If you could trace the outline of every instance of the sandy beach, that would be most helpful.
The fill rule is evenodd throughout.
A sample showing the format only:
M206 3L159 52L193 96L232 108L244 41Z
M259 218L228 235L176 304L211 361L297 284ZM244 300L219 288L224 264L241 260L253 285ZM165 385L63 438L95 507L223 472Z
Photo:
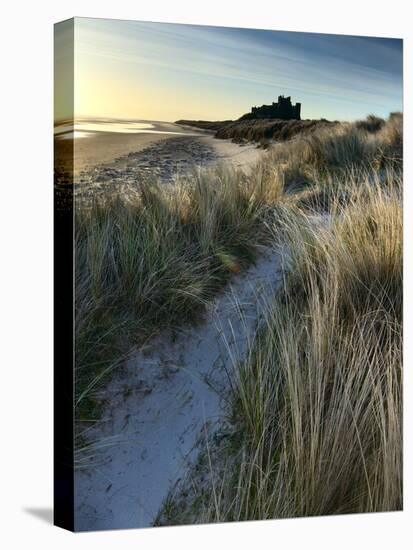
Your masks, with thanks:
M253 144L239 145L227 140L216 139L211 133L171 123L153 123L154 130L135 133L103 132L85 133L85 137L73 138L69 135L55 136L55 155L57 171L65 177L71 172L72 155L74 182L78 193L98 189L102 191L109 185L112 191L116 188L117 191L134 188L139 182L151 180L171 184L177 175L183 175L200 166L209 167L219 164L232 165L247 171L259 158L264 153Z
M187 128L170 123L158 122L147 123L152 128L136 132L108 131L80 132L75 130L76 139L73 139L73 131L63 131L65 125L56 126L54 143L55 147L55 157L59 166L66 167L73 162L75 174L91 169L98 165L110 162L119 157L126 155L131 152L137 152L150 145L178 135L190 135L195 136L201 133L195 129Z

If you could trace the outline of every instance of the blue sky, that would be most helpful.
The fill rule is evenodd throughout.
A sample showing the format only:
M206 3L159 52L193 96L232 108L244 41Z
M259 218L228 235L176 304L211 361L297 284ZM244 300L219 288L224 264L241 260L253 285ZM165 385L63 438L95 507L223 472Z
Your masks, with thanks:
M302 102L302 117L353 120L371 113L386 117L391 111L402 110L402 40L391 39L217 27L75 18L75 111L77 116L134 118L173 121L182 118L214 120L234 119L249 111L251 106L272 102L281 94L292 96L292 100Z

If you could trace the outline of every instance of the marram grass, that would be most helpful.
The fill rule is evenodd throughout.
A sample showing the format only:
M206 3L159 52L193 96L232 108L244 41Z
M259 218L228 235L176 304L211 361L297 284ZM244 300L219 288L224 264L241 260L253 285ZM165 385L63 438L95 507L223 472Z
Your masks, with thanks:
M334 149L309 155L302 169L313 177L308 185L286 192L296 201L284 202L267 226L273 227L273 237L289 247L288 266L282 287L268 304L265 319L251 344L246 359L232 372L229 419L230 428L224 443L209 441L199 463L182 487L177 487L168 499L169 517L163 509L157 521L162 524L231 521L400 510L403 506L402 475L402 274L403 270L402 193L402 136L400 116L394 115L372 133L360 128L358 139L367 141L369 154L361 157L349 155L356 126L347 124L349 135ZM288 163L302 160L287 151L310 145L293 142L274 148L273 157L286 159L285 170L291 169ZM330 144L334 137L319 134L310 146L322 149L324 138ZM264 170L283 170L269 158ZM337 152L343 155L341 165L336 166ZM350 144L342 153L342 143ZM319 158L331 159L320 163Z
M254 260L256 243L276 239L289 244L289 268L282 288L272 302L246 358L234 373L231 416L232 444L216 450L208 464L211 485L203 486L169 523L238 520L402 509L402 183L402 117L396 114L384 122L372 118L361 124L337 124L274 146L248 177L237 171L223 168L199 172L173 186L143 185L131 201L108 199L78 205L76 216L76 391L78 420L98 419L98 392L110 372L120 364L133 344L140 343L162 329L193 321L229 278Z
M304 213L287 212L282 223L291 253L289 270L281 290L268 306L266 316L245 360L234 373L232 382L231 445L224 445L211 452L209 465L204 473L209 482L201 484L198 494L189 499L190 506L182 505L172 522L232 521L395 510L402 510L402 210L399 175L393 174L395 183L385 187L372 184L370 179L347 183L352 196L345 206L334 203L330 218L320 218L316 224ZM198 502L197 516L193 515L193 502Z

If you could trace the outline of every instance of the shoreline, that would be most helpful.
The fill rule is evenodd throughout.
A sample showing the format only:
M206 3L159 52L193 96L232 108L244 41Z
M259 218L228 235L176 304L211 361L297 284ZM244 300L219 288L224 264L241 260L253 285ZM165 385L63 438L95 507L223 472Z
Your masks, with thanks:
M174 131L162 134L144 133L126 133L98 132L94 136L77 139L55 139L55 147L57 163L64 175L69 173L68 164L73 153L73 176L76 192L87 195L97 189L103 192L107 190L127 193L136 189L140 182L150 182L173 183L177 177L189 174L195 168L202 167L211 168L220 164L242 169L246 172L259 160L264 152L254 144L239 145L227 140L216 139L210 132L187 133L183 127L170 125ZM184 130L180 136L177 132Z
M204 135L202 130L182 126L171 123L154 121L145 121L152 129L137 131L110 131L88 130L80 133L75 125L76 138L68 137L68 133L57 133L59 126L55 128L54 144L55 154L55 165L63 171L69 167L73 170L75 176L78 176L81 172L93 169L97 166L111 162L132 152L138 152L149 146L166 140L175 138L179 135L184 137ZM82 134L86 137L78 137Z

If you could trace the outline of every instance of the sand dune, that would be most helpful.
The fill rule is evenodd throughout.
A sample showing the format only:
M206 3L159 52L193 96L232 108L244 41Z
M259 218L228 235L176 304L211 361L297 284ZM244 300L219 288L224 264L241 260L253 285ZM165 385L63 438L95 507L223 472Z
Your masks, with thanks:
M227 388L229 372L245 354L264 310L280 282L282 267L280 254L270 249L265 249L255 265L235 278L232 283L209 307L203 323L198 326L185 328L174 338L168 333L163 333L131 357L124 369L119 371L104 391L105 411L103 420L89 432L89 440L97 443L90 448L90 469L86 458L82 462L83 468L76 474L76 528L80 530L141 527L147 527L152 525L168 492L198 456L198 443L205 435L205 426L214 431L223 418L223 393Z

